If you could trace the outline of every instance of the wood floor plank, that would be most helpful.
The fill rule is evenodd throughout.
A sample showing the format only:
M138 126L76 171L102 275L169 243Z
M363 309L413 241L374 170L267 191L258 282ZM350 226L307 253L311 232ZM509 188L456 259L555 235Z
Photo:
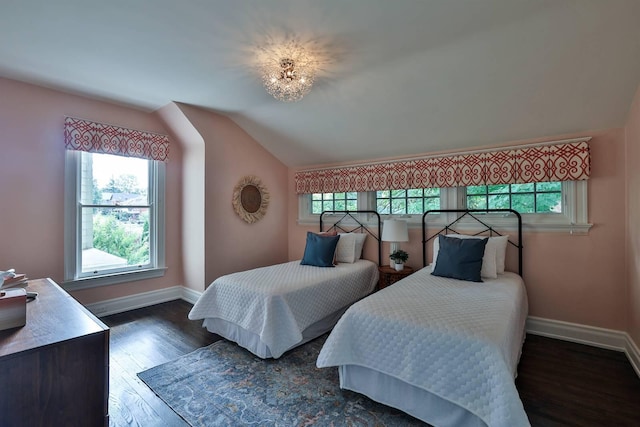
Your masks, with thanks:
M518 369L517 388L532 426L541 427L640 426L640 380L623 353L532 335L527 335ZM111 354L110 412L111 426L186 426L185 422L148 388L137 376L138 372L176 358L221 339L202 328L201 321L190 321L187 316L192 304L178 300L102 318L111 329Z

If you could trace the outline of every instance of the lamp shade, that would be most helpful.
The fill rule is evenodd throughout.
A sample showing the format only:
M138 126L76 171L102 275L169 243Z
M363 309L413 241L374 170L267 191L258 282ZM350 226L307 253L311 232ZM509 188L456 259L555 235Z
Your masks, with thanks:
M382 241L391 242L405 242L409 241L408 235L408 231L407 222L403 220L389 219L384 221L383 226L382 237Z

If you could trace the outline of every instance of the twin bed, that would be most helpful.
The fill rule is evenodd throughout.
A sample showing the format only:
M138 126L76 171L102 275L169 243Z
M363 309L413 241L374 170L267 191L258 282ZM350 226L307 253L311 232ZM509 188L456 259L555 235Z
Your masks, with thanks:
M300 260L222 276L214 281L199 298L189 314L190 319L204 319L204 326L210 331L236 343L262 358L279 358L288 350L305 343L331 330L346 309L352 304L373 292L378 281L378 265L380 261L380 217L375 211L323 212L320 218L320 233L308 233L304 260L311 259L310 263L303 265ZM330 268L317 267L317 253L310 253L316 241L323 241L332 239L337 240L337 245L331 255L335 252L336 260L329 259ZM377 246L378 263L360 258L366 240ZM325 218L334 218L333 223L324 231ZM364 225L363 217L377 225L371 228Z
M320 327L315 328L311 318L296 326L260 315L263 332L250 321L232 325L209 319L204 321L207 328L226 333L230 338L253 351L262 349L263 357L279 357L284 351L322 334L335 324L317 359L318 368L338 367L341 388L350 389L437 426L528 426L529 423L514 383L523 341L528 307L522 274L521 218L517 211L499 210L517 220L517 243L510 241L484 222L483 211L429 211L423 217L423 258L426 265L427 243L434 242L435 261L408 277L363 299L374 288L366 286L338 310L329 309ZM272 304L307 313L312 306L324 305L324 299L344 286L344 278L337 278L330 289L325 288L313 296L311 291L302 292L295 298L277 297L287 302L273 303L270 297L254 300L248 312L266 312ZM427 238L425 225L428 217L454 214L454 221ZM518 255L518 274L505 271L505 259L508 245L516 247ZM470 219L482 225L482 230L474 229L475 236L459 235L456 230L465 221ZM278 336L296 330L286 342L279 342ZM261 345L247 345L246 330L251 330L248 341L261 341ZM266 272L258 272L253 279L265 280ZM338 272L341 264L334 268L316 268ZM297 260L287 268L302 267ZM192 312L199 312L199 300ZM288 284L296 289L304 286Z

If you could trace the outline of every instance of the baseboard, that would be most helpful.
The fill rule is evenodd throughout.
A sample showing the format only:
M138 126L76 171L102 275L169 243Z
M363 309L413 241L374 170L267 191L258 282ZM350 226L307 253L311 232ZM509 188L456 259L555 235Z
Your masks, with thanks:
M640 351L635 343L631 337L627 335L628 339L627 342L626 353L628 358L634 369L640 378Z
M183 287L182 288L182 292L181 299L182 299L192 304L195 304L202 294L202 292L199 292L189 288Z
M527 320L526 327L527 333L584 344L607 349L624 352L629 360L637 375L640 377L640 351L628 333L620 331L572 323L529 316Z
M173 287L112 299L86 305L86 308L99 317L106 316L149 306L178 299L183 299L191 303L195 303L201 293L182 286L175 286Z

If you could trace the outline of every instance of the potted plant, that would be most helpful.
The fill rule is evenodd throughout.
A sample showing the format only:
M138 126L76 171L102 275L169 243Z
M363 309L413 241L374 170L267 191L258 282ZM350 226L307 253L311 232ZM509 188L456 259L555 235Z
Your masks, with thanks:
M403 270L404 266L404 263L407 261L409 256L407 252L403 250L399 249L390 254L390 259L393 261L395 270L399 271Z

